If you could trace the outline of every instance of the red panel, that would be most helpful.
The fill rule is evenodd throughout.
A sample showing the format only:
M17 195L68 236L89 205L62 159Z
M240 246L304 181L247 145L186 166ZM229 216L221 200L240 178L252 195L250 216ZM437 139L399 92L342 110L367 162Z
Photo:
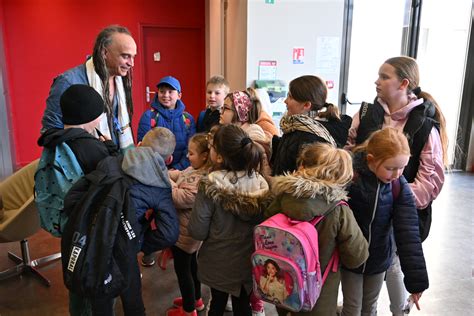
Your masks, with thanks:
M182 90L182 100L186 106L186 110L196 117L201 109L205 106L203 101L205 88L201 79L205 76L203 66L194 62L204 58L203 51L199 49L202 41L201 36L201 30L196 28L177 28L146 26L143 29L143 51L141 56L145 66L144 69L145 85L149 86L151 91L157 91L156 85L162 77L169 75L176 77L180 82ZM161 58L159 61L155 61L153 55L159 51Z
M134 70L134 85L133 94L135 109L133 124L135 132L140 115L146 108L144 91L145 87L140 51L143 46L140 39L140 25L153 25L165 27L179 27L196 28L200 30L200 42L195 49L201 50L201 58L198 62L204 71L204 25L205 21L204 0L182 0L178 1L160 0L138 0L134 1L104 0L99 1L89 0L1 0L0 4L3 8L4 43L8 74L6 88L10 98L13 121L13 130L17 164L23 165L40 156L41 149L36 145L46 100L53 78L64 71L83 62L86 56L91 54L96 35L104 27L111 24L120 24L126 26L131 31L139 49ZM202 74L198 84L202 88L205 84L205 78ZM204 99L204 90L202 90L202 102L197 103L200 107Z

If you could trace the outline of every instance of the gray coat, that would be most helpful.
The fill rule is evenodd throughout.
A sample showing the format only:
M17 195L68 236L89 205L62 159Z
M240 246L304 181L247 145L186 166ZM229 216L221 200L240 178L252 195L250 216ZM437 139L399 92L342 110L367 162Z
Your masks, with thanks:
M233 172L217 171L211 173L201 181L189 223L188 229L192 237L204 241L198 253L198 276L201 282L213 288L230 294L239 297L243 285L249 294L252 288L251 261L251 255L254 251L253 234L254 227L261 222L263 210L269 197L269 188L267 182L259 175L248 176L243 172L238 172L236 177Z

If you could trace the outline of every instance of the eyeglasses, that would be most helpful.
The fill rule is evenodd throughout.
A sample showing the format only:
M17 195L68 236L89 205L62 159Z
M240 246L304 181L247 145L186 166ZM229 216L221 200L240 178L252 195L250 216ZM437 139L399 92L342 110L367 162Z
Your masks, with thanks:
M234 111L234 109L230 107L229 107L224 106L220 108L220 113L223 114L226 110L233 111Z

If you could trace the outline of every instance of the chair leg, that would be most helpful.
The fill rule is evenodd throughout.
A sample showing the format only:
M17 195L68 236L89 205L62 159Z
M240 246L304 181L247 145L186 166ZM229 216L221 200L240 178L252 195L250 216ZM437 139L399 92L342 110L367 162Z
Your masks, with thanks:
M58 253L44 257L33 260L30 259L28 244L28 240L21 240L21 246L22 258L8 251L8 257L18 265L4 271L0 272L0 280L4 280L14 276L20 275L24 273L30 274L37 277L44 285L49 287L51 285L49 280L39 272L37 268L44 265L61 258L61 253Z

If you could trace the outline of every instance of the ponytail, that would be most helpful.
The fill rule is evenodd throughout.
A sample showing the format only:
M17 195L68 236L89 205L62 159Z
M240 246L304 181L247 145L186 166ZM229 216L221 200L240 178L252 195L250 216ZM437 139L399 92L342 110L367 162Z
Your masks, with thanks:
M439 124L439 131L441 142L443 154L443 163L445 167L448 167L448 138L446 128L446 120L438 104L432 96L427 92L421 90L417 95L418 97L431 102L435 107L435 114L434 118Z
M325 103L324 105L325 111L319 111L318 113L318 117L323 118L329 120L336 120L340 121L341 120L340 116L340 112L338 108L338 107L331 103Z
M238 126L233 124L227 124L221 126L214 135L213 142L217 153L223 157L222 169L235 172L240 171L245 171L250 176L256 171L260 172L261 164L263 157L263 149L249 137L247 133Z

